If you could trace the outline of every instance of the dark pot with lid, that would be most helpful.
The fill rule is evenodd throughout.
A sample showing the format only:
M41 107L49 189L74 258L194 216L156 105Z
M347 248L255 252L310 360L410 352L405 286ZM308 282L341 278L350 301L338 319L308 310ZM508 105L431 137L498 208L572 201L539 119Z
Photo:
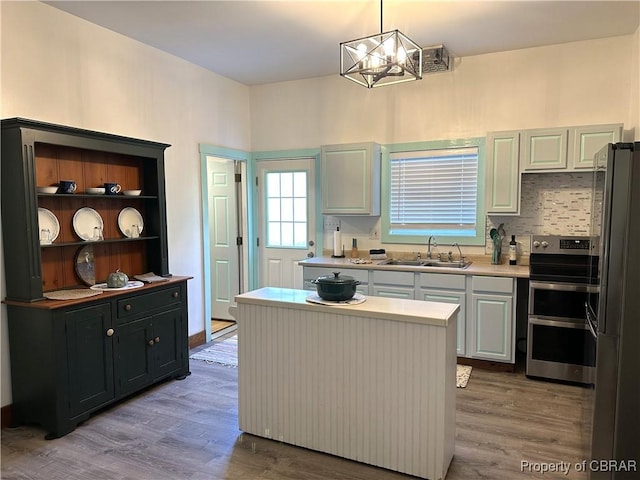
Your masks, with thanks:
M349 276L341 276L339 272L333 272L332 275L321 276L311 282L316 285L317 293L322 299L330 301L345 301L350 299L355 295L357 286L360 282Z

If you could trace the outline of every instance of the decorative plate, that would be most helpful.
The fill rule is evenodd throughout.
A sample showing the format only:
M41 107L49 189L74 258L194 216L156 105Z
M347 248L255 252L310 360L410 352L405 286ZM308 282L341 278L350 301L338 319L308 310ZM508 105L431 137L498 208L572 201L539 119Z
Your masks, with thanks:
M101 239L99 238L95 238L96 229L99 229L101 237L104 228L103 219L97 211L88 207L82 207L76 211L73 217L73 227L75 232L82 240L91 241Z
M129 238L136 238L140 236L143 230L144 224L143 218L139 211L132 207L125 207L120 212L118 216L118 226L123 235Z
M125 290L137 288L141 287L145 284L140 281L128 281L127 285L123 287L116 288L112 288L108 287L107 283L102 283L91 286L90 289L94 290L111 291Z
M84 283L92 287L96 283L95 279L94 260L93 245L89 245L86 245L79 249L75 261L75 270L77 274Z
M48 209L40 207L38 211L39 236L41 244L51 244L58 237L60 230L60 225L56 216Z

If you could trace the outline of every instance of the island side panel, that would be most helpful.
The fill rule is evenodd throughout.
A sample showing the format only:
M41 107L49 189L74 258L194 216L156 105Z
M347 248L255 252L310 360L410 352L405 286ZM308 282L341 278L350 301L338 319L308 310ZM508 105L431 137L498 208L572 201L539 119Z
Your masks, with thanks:
M249 433L425 478L436 479L444 478L453 454L455 431L455 354L456 322L452 321L445 327L348 315L344 308L334 314L289 308L238 303L239 355L239 429Z

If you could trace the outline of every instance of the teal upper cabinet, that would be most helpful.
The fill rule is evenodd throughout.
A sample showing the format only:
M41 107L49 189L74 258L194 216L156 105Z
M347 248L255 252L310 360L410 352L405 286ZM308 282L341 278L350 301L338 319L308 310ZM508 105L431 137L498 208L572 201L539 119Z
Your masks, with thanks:
M568 156L570 164L568 168L579 169L592 169L594 165L594 156L600 149L609 143L615 143L621 141L623 126L622 124L609 124L607 125L599 125L579 127L570 130L569 147L569 152Z
M378 144L370 142L364 143L322 146L321 154L322 213L332 215L380 215L380 184L381 150Z
M509 131L505 132L493 132L487 135L486 196L487 213L494 214L518 214L520 205L519 152L520 133L516 131Z
M537 129L524 131L522 135L522 171L558 169L565 169L567 165L568 128L554 128L550 129Z

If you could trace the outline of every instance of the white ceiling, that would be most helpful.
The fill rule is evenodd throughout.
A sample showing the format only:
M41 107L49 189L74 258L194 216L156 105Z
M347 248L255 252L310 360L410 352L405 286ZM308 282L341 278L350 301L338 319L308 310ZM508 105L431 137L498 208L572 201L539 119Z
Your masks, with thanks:
M177 56L246 85L254 85L335 74L339 72L339 43L380 32L380 1L374 0L211 1L54 1L46 3L97 24ZM423 47L443 43L454 57L460 57L546 45L629 34L635 32L640 22L640 1L471 1L385 0L383 6L383 30L399 30Z

